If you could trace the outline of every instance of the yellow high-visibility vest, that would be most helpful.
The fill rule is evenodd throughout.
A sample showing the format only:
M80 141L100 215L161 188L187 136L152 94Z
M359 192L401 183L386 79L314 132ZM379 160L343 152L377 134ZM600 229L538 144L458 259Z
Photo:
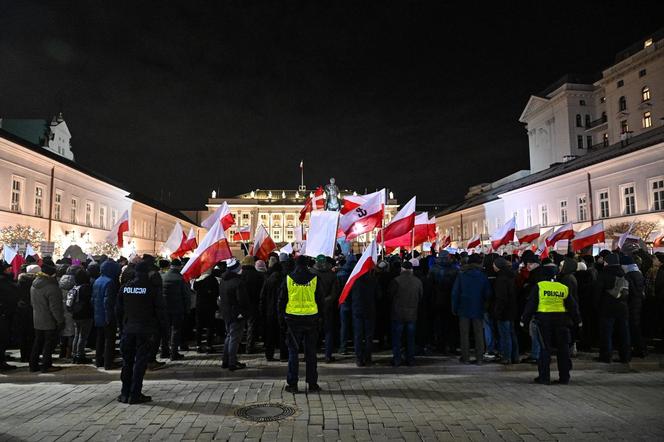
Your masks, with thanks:
M287 278L288 302L286 308L286 313L290 315L303 316L318 314L318 307L315 301L315 295L317 284L317 277L315 277L306 284L297 284L289 275Z
M562 313L566 312L564 303L566 298L569 296L569 291L567 286L559 282L542 281L538 283L539 293L539 303L537 312L544 313Z

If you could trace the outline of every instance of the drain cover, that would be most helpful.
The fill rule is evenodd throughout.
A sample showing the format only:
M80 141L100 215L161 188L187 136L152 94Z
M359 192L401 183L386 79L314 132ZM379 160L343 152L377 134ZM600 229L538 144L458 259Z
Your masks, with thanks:
M293 415L296 411L294 407L289 406L277 403L267 403L263 404L256 404L239 408L235 412L235 416L255 422L267 422L281 420Z

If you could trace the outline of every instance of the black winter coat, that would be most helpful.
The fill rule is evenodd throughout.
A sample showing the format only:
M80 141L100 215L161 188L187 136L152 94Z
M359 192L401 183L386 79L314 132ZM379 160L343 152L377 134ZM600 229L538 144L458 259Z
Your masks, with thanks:
M369 320L375 320L376 310L376 304L381 296L380 287L376 277L372 272L368 272L356 280L351 289L350 294L353 300L352 307L353 316L362 317Z
M260 296L265 280L264 274L257 271L254 266L243 266L241 275L240 276L245 284L248 296L249 306L249 314L252 316L257 316L259 311Z
M598 279L595 288L595 305L598 311L600 317L611 317L621 319L628 319L628 300L621 297L622 298L616 299L606 291L613 289L615 285L617 277L624 276L624 272L620 266L606 266L602 271L598 273Z
M78 287L78 293L80 308L77 312L71 314L74 320L80 320L93 319L92 292L92 286L88 283L77 286L74 287Z
M494 282L494 301L492 315L495 320L502 321L515 321L518 317L518 311L517 294L515 282L515 274L510 270L500 270L496 275Z
M262 289L260 296L259 311L262 318L267 321L274 321L279 317L278 308L279 293L282 287L285 277L279 264L277 264L268 270L268 275Z
M326 327L331 326L335 324L336 314L338 307L338 302L340 294L340 286L339 281L335 273L329 269L322 269L314 268L313 272L318 278L317 284L321 286L321 290L323 295L323 312L322 312L324 323Z
M227 323L233 322L239 319L246 319L249 313L249 300L247 292L246 285L239 275L231 271L227 271L223 274L219 289L219 293L218 304L222 318ZM240 314L244 318L239 318Z
M645 291L645 279L642 273L638 270L632 270L625 273L625 277L629 284L629 301L628 299L629 316L630 322L634 322L636 324L640 323Z
M219 294L219 284L215 276L209 275L194 282L194 289L197 293L196 300L196 312L197 316L210 318L214 319L215 313L217 309L217 298Z
M168 313L171 317L183 319L189 311L191 302L191 296L189 288L178 270L171 269L161 275L163 295L165 299Z

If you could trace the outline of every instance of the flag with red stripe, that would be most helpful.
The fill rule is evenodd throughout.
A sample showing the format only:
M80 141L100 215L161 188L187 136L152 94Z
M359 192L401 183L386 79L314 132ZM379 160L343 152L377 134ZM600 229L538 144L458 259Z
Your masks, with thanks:
M339 299L339 305L343 304L357 279L371 270L376 266L378 253L376 243L374 239L365 250L353 269L343 289Z
M231 259L232 254L221 222L215 222L212 226L211 230L206 234L201 243L194 252L191 258L185 265L181 272L185 280L189 281L198 277L211 268L220 261Z

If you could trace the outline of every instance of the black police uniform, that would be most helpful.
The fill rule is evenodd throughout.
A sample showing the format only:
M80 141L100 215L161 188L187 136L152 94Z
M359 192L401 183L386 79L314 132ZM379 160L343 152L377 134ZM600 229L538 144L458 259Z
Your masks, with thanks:
M116 312L122 332L120 346L123 363L121 375L122 385L121 396L117 399L122 402L134 403L147 402L150 398L141 394L142 384L147 365L153 351L157 344L157 338L166 324L165 305L163 297L155 289L147 273L139 272L138 268L134 279L122 286L117 297Z

